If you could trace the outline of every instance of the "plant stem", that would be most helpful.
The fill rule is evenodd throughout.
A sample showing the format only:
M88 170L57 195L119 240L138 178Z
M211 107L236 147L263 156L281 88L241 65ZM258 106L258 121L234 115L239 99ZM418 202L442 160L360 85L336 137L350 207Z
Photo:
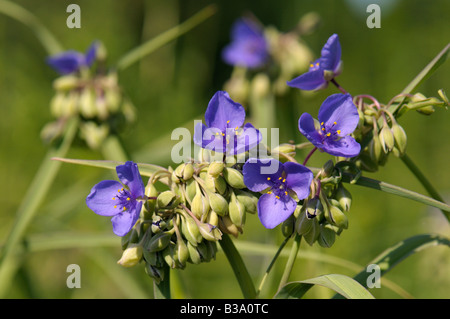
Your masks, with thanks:
M233 270L242 292L245 299L255 299L257 295L255 289L253 282L243 261L242 258L230 238L227 234L223 234L222 238L219 242Z
M186 33L216 13L216 8L213 4L206 7L190 18L182 23L162 33L139 46L135 48L123 56L117 63L117 69L121 70L125 69L145 56L151 53L175 39Z
M400 158L403 162L419 181L428 193L432 198L441 202L444 202L443 198L440 195L430 182L421 171L415 164L407 154L405 154ZM441 209L442 213L446 216L447 220L450 220L449 212L445 211Z
M280 289L286 284L292 271L299 249L301 241L302 236L295 232L295 236L293 244L291 248L291 251L287 262L285 268L283 275L280 281L279 288Z
M78 128L78 119L74 118L68 121L66 131L62 143L51 148L43 160L40 167L33 180L18 210L16 220L3 248L0 263L0 296L6 293L7 287L13 277L17 267L13 267L9 260L14 254L16 248L28 226L32 220L37 210L44 199L57 174L62 163L61 162L50 160L54 157L64 157L71 145Z
M310 152L305 159L303 163L303 166L306 166L306 164L312 155L317 149L317 147L314 147Z
M258 297L272 268L275 263L275 262L281 253L283 249L291 237L286 237L285 239L280 246L277 251L268 267L261 281L256 294Z
M170 269L168 265L166 264L165 263L162 269L163 275L163 279L159 284L154 281L154 299L169 299L171 298L170 287Z
M347 94L348 92L338 84L336 80L334 78L330 81L344 94Z

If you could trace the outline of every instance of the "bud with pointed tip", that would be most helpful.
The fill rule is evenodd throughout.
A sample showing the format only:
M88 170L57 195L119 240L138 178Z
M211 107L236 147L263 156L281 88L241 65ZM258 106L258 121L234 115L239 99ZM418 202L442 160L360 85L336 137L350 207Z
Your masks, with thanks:
M392 150L394 146L394 136L389 126L385 125L381 130L379 134L380 141L381 147L382 145L383 150L386 154Z
M234 188L241 189L246 188L246 184L245 186L244 181L243 175L241 172L236 169L228 167L225 167L223 171L223 176L228 184Z
M127 247L123 253L121 258L120 259L117 263L124 267L132 267L139 263L139 262L142 258L143 250L142 246L138 244L132 244Z
M150 252L155 252L160 251L164 249L169 245L171 238L173 234L173 231L166 231L164 232L160 232L156 234L149 240L144 248Z
M404 155L406 151L407 141L407 137L406 133L402 127L396 123L394 123L392 127L393 137L394 135L395 146L399 152L400 156Z
M224 168L225 164L222 162L214 162L210 164L208 170L208 174L209 174L214 177L218 177L222 172Z
M231 220L236 226L241 227L243 226L245 222L246 216L245 206L239 201L237 199L236 195L232 191L229 206L229 215Z
M194 197L191 204L191 210L194 215L198 218L200 218L208 213L210 209L210 205L208 201L204 195L200 192L202 191L198 191Z
M205 223L199 223L198 226L203 238L209 241L216 241L221 239L222 235L219 229L215 226Z
M336 199L339 203L340 207L341 207L347 212L350 210L352 199L351 193L342 185L342 182L337 188L335 197Z
M326 225L320 225L320 233L317 240L320 246L322 247L329 248L334 244L336 235L335 231L328 224Z
M228 203L226 199L222 196L219 194L211 192L207 192L209 193L207 195L209 200L209 204L212 210L216 212L218 215L223 216L227 214L228 212Z

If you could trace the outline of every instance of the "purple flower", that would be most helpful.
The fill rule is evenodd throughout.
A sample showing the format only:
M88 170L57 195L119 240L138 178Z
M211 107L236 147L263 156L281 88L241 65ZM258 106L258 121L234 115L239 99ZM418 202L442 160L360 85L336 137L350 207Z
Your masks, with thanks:
M141 199L145 198L145 188L139 172L137 164L128 160L125 164L116 167L116 171L119 179L122 183L114 180L104 180L95 185L86 199L87 206L97 214L104 216L113 216L111 220L113 225L113 232L118 236L123 236L127 234L135 224L140 214L142 203Z
M77 71L83 67L90 67L96 58L96 54L98 46L98 42L93 42L85 54L79 52L74 50L70 50L53 56L48 58L47 63L52 67L59 73L63 75L72 73Z
M337 34L333 34L328 40L321 51L321 57L312 63L310 64L310 68L308 72L303 74L292 80L287 82L288 85L292 87L304 90L319 90L327 87L329 81L341 73L341 48L338 36Z
M268 44L264 36L263 31L258 25L249 19L243 18L239 18L233 25L231 34L232 42L223 49L222 56L223 60L230 65L239 66L250 68L257 68L263 65L266 61L269 55L268 52Z
M294 212L297 205L296 201L292 196L295 194L298 200L306 198L310 192L310 186L313 179L313 174L309 169L302 165L291 162L282 163L274 159L267 159L263 160L257 159L249 159L243 166L244 183L251 191L258 192L269 190L259 198L257 207L260 220L265 228L271 229L283 222Z
M359 121L359 117L357 109L353 102L350 94L333 94L324 101L319 110L318 118L318 122L313 119L311 115L307 113L303 113L299 120L299 130L306 138L318 148L332 155L346 157L352 157L357 156L360 152L361 146L350 134L354 131Z
M261 133L249 123L244 124L245 118L245 111L242 105L233 101L225 91L218 91L213 96L208 105L205 115L206 126L200 122L195 126L194 137L194 142L201 147L221 153L231 154L236 155L247 151L257 145L261 140Z

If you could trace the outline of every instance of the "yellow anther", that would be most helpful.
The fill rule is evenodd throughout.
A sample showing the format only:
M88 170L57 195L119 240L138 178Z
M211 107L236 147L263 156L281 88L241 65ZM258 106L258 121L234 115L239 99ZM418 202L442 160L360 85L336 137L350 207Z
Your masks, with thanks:
M225 134L223 133L220 135L225 136Z
M319 63L317 61L316 66L319 66Z
M281 177L277 178L280 180L283 178Z
M341 134L341 130L337 130L337 134Z
M285 183L286 181L286 179L282 179L284 180L281 182Z
M272 194L272 192L270 191L268 191L267 194Z
M285 195L288 195L288 193L289 192L285 191Z
M115 205L114 208L117 208L117 205Z
M331 134L332 133L327 133L326 135L328 138Z
M276 196L276 199L280 199L280 197L278 196Z
M310 67L314 67L314 65L312 64L310 64Z
M325 131L325 128L322 128L322 131Z
M123 207L123 211L126 211L127 208L125 207Z
M269 177L267 177L268 182L270 180L272 179Z
M113 197L112 200L115 200L117 198Z
M128 196L126 200L129 201L132 199L129 197Z
M338 122L333 122L334 125L338 124L336 123Z
M324 125L324 122L321 122L320 125Z
M236 126L235 130L238 130L239 128L240 127Z
M228 125L230 122L230 120L228 120L227 123Z

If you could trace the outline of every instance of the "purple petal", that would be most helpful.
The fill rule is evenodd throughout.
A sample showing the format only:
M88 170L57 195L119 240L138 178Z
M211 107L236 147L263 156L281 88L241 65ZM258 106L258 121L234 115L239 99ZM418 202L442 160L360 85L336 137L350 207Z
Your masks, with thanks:
M82 53L71 50L48 58L47 63L59 73L62 74L68 74L77 71L83 64L85 59Z
M322 135L318 132L316 127L315 126L315 122L312 116L308 113L303 113L300 118L299 121L298 126L301 133L312 143L317 147L322 147L322 139L323 139Z
M348 135L338 140L334 141L333 140L325 142L322 148L324 151L331 155L345 157L354 157L359 155L361 148L360 144L351 136Z
M222 131L220 129L212 127L213 128L207 128L203 123L198 123L194 129L194 138L193 136L194 143L206 149L212 150L221 153L225 153L225 143L226 145L225 138L221 135Z
M113 227L113 232L118 236L125 236L131 229L135 224L139 216L142 206L142 202L136 202L136 206L128 211L122 212L113 217L111 220Z
M111 180L106 180L100 182L94 186L91 190L90 194L87 196L86 201L87 206L97 214L104 216L113 216L121 213L121 209L113 206L116 205L113 199L116 195L119 189L123 188L122 184L117 181Z
M323 70L337 71L339 64L341 60L341 46L339 40L338 34L333 34L327 41L322 49L321 54L320 65Z
M255 192L259 192L264 190L272 186L271 180L276 180L282 176L282 164L278 161L274 159L253 159L255 158L249 160L244 164L243 169L244 183L247 187L249 189Z
M210 101L207 109L205 113L205 122L208 127L214 127L219 129L223 132L225 132L227 128L231 128L240 127L243 125L245 118L245 111L241 104L233 101L229 96L227 92L223 91L217 91L214 95Z
M333 94L326 99L323 103L319 110L318 118L320 122L324 122L326 127L334 126L333 131L341 130L340 136L344 136L350 134L354 131L359 121L359 117L357 109L353 102L350 94Z
M296 163L290 162L286 162L283 166L286 173L286 184L288 188L293 190L297 195L298 199L304 199L309 195L310 191L310 186L312 182L313 178L313 173L309 169L302 165Z
M90 67L95 60L96 58L97 51L99 44L97 41L94 41L91 45L86 52L85 57L85 65L89 67Z
M116 171L119 178L123 184L129 187L131 195L136 199L145 195L145 187L141 178L137 164L131 161L127 161L125 164L117 166Z
M264 194L259 198L258 203L258 215L260 220L264 227L268 229L272 229L283 222L292 215L295 210L297 203L289 196L284 196L278 199L276 197L273 193L271 194Z
M312 70L305 73L292 80L287 82L287 85L296 88L303 90L317 90L325 88L329 84L324 78L323 69L319 68L319 69Z
M259 144L262 139L262 136L259 130L258 130L250 123L246 123L244 126L242 133L236 137L236 144L233 155L234 154L239 154L250 150Z

